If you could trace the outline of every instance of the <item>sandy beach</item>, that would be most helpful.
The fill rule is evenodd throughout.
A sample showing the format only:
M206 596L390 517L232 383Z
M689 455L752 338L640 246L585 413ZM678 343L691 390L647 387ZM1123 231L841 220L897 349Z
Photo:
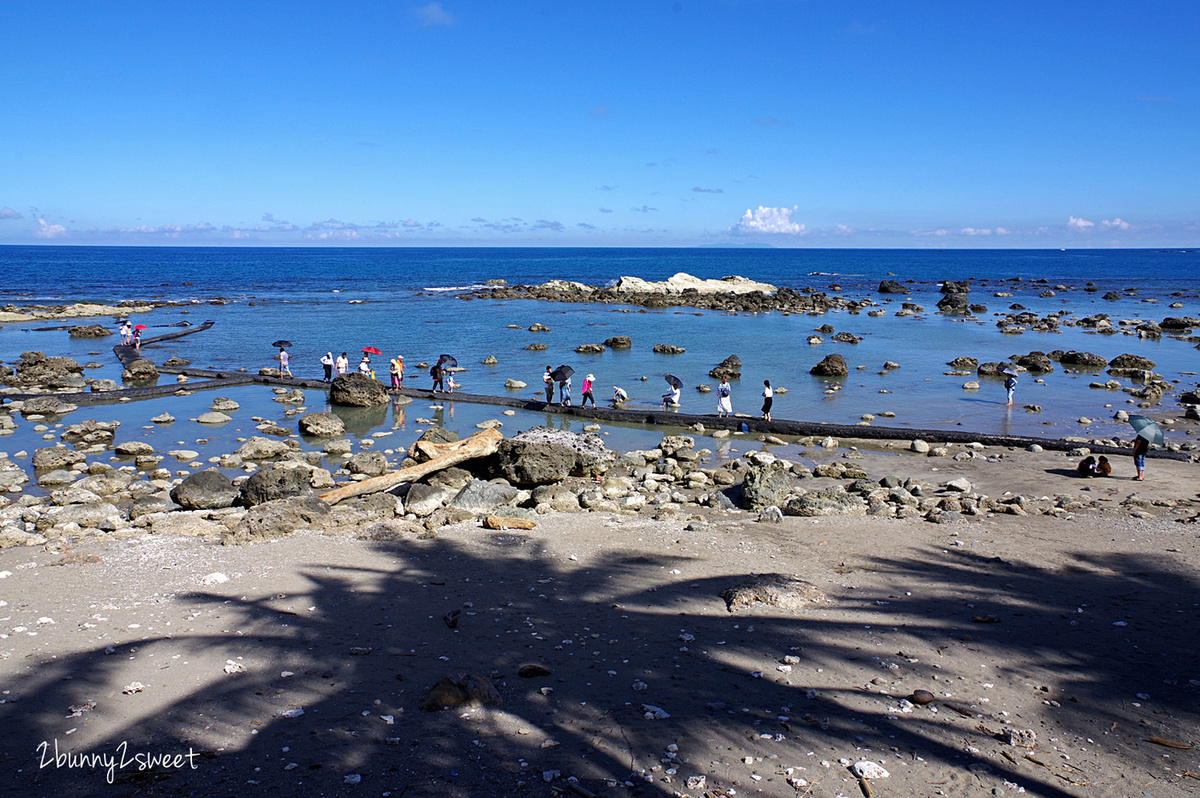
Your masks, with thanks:
M248 546L221 546L174 534L0 551L4 747L8 785L34 794L105 795L270 794L449 796L506 795L927 795L1172 796L1196 792L1197 673L1194 667L1198 510L1194 463L1151 461L1148 481L1072 478L1074 460L1063 454L1004 451L998 461L901 456L862 449L853 460L873 477L896 473L932 486L965 476L978 494L1026 496L1028 514L988 513L951 525L912 519L787 517L769 524L752 512L682 505L672 518L569 511L538 516L534 530L488 531L473 520L441 528L435 537L376 540L309 532ZM756 574L792 575L810 584L797 606L727 606L720 594ZM444 676L465 683L478 701L430 713L420 707ZM125 765L55 759L53 750L116 756ZM170 766L140 772L133 754L178 757ZM1056 497L1076 502L1058 517L1038 512ZM882 767L863 783L849 769L862 760Z

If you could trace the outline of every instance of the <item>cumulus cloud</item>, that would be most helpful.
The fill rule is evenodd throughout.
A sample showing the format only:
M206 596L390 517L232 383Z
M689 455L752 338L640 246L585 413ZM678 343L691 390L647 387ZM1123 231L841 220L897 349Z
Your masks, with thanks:
M965 227L960 232L961 235L972 236L985 236L993 234L993 230L989 228L981 228Z
M838 224L833 230L834 235L851 235L857 231L853 228L844 224Z
M593 230L597 229L596 226L585 222L576 222L576 227L587 230Z
M487 219L480 217L474 217L469 221L476 223L486 223Z
M704 188L697 186L691 189L692 192L697 193L701 193L722 194L724 189L716 188Z
M533 229L544 229L561 232L565 229L562 222L539 219L532 225Z
M805 225L791 221L791 215L798 210L798 205L791 208L760 206L756 209L747 209L737 224L731 230L732 232L804 235L806 231Z
M644 205L639 208L635 207L630 210L634 212L648 213L657 211L659 209L645 205Z
M67 229L63 225L57 224L49 224L42 218L37 219L39 228L35 235L37 238L50 239L65 238L68 233Z
M426 5L412 9L413 13L420 22L426 26L446 26L451 25L455 22L455 18L445 10L440 2L433 2Z
M1069 216L1068 226L1070 229L1082 232L1095 227L1094 223L1088 220L1079 217Z
M22 214L9 207L5 206L5 207L0 208L0 220L19 219L23 218Z
M999 227L994 228L997 235L1007 235L1012 234L1010 230L1006 228L997 226Z
M615 212L611 209L603 207L601 207L597 210L601 213L612 213Z
M1130 224L1119 218L1119 217L1112 220L1104 220L1100 223L1104 228L1125 231L1130 229ZM0 211L0 215L2 215L2 211Z
M944 228L939 228L935 229L913 230L908 234L920 237L933 236L940 237L949 235L949 231Z

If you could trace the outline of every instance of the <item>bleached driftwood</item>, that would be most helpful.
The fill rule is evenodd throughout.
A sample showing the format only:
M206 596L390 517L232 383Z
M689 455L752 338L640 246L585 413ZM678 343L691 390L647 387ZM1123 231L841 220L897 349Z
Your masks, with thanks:
M489 428L462 440L443 444L427 444L431 447L436 447L437 455L426 462L339 487L319 495L320 499L331 505L347 498L383 491L405 482L412 482L443 469L465 461L494 454L504 435L497 430ZM421 449L427 451L423 445Z

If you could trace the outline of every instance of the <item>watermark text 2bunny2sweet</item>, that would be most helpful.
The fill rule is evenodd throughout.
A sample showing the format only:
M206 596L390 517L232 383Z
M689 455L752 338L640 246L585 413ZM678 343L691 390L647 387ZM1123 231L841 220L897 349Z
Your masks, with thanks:
M199 755L189 747L186 753L131 752L127 741L123 741L111 752L99 751L83 753L61 752L56 738L52 744L47 741L40 742L36 749L39 756L39 769L50 767L57 769L103 769L106 773L106 782L113 784L116 771L131 768L141 771L156 769L163 770L190 768L197 769L196 759Z

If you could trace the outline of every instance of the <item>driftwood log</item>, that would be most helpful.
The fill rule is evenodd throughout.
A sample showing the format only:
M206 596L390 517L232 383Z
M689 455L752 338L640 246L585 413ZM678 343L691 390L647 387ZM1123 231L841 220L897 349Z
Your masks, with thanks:
M426 462L339 487L319 495L320 499L331 505L347 498L384 491L403 483L415 481L443 469L465 461L494 454L504 436L497 429L487 429L462 440L444 444L425 444L431 447L436 447L437 455Z

